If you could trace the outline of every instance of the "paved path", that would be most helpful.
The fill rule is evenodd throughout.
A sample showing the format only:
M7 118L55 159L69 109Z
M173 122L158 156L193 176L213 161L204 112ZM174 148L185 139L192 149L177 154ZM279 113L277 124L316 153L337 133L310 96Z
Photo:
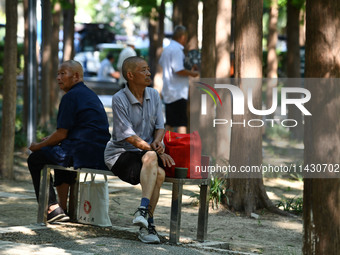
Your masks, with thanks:
M155 255L162 254L167 255L171 254L182 255L219 254L236 254L245 255L251 253L244 253L229 251L225 249L221 249L221 244L217 242L193 243L189 244L173 245L166 243L156 245L148 244L144 244L139 241L133 240L123 239L112 237L97 237L93 238L81 239L78 240L62 241L54 243L32 244L21 243L21 240L5 241L0 241L0 255L29 254L39 255L80 254L88 255L93 254L126 254ZM0 237L6 233L14 236L19 233L29 235L36 234L40 230L52 230L59 227L52 225L44 226L30 225L28 226L24 226L6 227L0 228ZM117 228L117 231L132 231L128 229Z

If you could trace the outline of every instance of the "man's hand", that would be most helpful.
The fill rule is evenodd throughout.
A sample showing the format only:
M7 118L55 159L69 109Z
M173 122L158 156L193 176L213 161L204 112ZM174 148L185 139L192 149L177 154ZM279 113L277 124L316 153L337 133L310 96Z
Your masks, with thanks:
M164 166L171 167L173 165L175 165L175 163L171 156L165 153L161 154L159 154L159 158L160 157L162 161Z
M44 147L49 146L54 146L58 144L67 137L68 131L67 129L59 128L55 131L55 132L43 139L40 143L36 143L34 142L30 145L29 149L33 152L37 151Z
M152 142L151 145L152 149L158 153L156 154L162 155L164 152L164 148L161 142Z
M33 152L37 151L41 149L41 147L39 143L32 142L29 148L29 150L31 150Z

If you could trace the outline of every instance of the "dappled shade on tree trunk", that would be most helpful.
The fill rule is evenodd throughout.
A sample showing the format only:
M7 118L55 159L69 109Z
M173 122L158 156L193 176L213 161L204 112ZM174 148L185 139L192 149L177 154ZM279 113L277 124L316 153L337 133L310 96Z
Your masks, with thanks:
M316 84L308 84L307 88L311 93L312 97L307 106L309 108L312 115L306 118L304 143L305 147L305 165L316 164L332 164L339 163L340 155L340 101L339 84L338 80L330 79L322 79ZM340 178L318 179L310 179L304 178L304 205L303 209L304 229L304 239L303 254L338 254L340 249ZM306 2L306 67L305 78L340 78L340 32L339 28L340 20L340 8L339 1L335 0L315 0Z
M18 16L17 11L18 0L12 0L10 1L6 1L6 35L5 40L4 63L6 63L4 66L3 89L2 125L1 131L0 150L0 177L11 179L14 177L13 171L14 151L15 130L16 110L16 97L17 87L16 83L17 67L17 20Z

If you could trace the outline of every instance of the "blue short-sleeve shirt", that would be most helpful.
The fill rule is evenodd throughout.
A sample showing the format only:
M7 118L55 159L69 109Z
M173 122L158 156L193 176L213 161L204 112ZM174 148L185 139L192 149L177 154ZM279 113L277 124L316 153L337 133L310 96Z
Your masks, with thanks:
M106 144L110 138L110 134L108 130L109 126L107 116L104 107L96 94L81 82L75 85L63 96L59 106L57 121L57 129L60 128L67 129L68 133L67 138L62 141L60 146L48 147L44 148L45 151L50 154L54 154L58 162L63 161L61 164L65 166L73 165L75 168L84 167L102 169L106 169L104 161L104 151Z

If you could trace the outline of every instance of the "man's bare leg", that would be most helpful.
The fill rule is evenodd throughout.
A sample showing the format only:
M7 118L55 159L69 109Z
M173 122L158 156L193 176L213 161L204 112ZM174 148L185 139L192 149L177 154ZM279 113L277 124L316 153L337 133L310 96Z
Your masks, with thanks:
M153 191L155 187L157 179L158 161L156 152L152 151L148 151L143 157L142 160L143 164L140 175L140 181L142 188L142 197L148 198L150 200L153 193Z
M156 184L153 191L150 201L150 206L151 206L150 210L152 216L158 202L160 193L160 190L165 178L165 172L162 168L158 167L157 175L157 179Z
M67 209L67 204L69 189L70 185L66 183L62 183L61 185L57 186L56 186L59 202L60 205L63 210L66 211Z
M148 228L148 223L147 219L148 209L150 202L151 197L156 184L157 179L158 161L157 155L155 151L147 151L142 158L142 167L140 175L140 181L142 189L142 195L141 204L136 213L137 214L133 221L133 224L142 227Z
M187 127L185 126L181 126L177 127L177 132L181 134L186 134L187 132Z

